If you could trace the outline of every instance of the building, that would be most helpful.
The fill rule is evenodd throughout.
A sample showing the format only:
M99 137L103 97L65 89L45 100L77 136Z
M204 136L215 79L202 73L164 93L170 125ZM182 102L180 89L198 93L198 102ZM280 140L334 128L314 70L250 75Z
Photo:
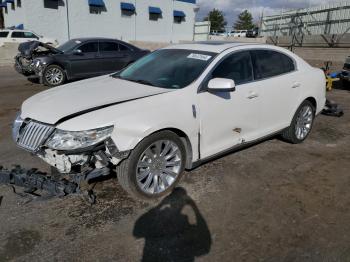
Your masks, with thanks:
M17 26L23 24L25 29L29 29L41 35L55 38L61 43L73 38L97 36L100 37L112 37L127 41L178 42L182 40L189 41L193 40L195 17L198 8L196 4L196 0L29 0L2 0L0 6L4 13L5 27Z
M261 23L261 35L273 37L274 36L293 36L297 35L301 36L308 35L340 35L350 33L350 2L347 3L331 4L324 6L307 8L303 9L287 11L283 11L279 14L276 15L263 17Z

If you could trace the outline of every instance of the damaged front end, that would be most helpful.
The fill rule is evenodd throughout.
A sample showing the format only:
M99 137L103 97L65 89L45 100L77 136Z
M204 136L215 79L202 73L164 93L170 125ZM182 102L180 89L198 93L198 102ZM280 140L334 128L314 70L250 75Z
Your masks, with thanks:
M50 55L61 53L61 51L47 44L37 41L31 41L29 42L21 43L18 48L19 53L15 57L15 67L16 71L25 76L32 77L41 77L43 70L45 66L45 61L42 61L41 58L46 57Z
M120 152L111 138L111 134L114 127L112 126L92 130L82 131L66 131L58 129L54 126L29 119L22 120L19 113L13 125L13 137L17 145L22 148L39 157L59 172L61 178L76 183L80 186L80 184L94 178L109 175L110 171L113 166L118 164L129 155L129 151Z

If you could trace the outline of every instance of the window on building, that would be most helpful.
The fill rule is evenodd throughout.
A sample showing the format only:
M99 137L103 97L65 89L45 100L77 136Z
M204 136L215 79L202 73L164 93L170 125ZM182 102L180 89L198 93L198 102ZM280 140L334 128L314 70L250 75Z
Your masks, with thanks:
M9 32L7 31L1 31L0 34L0 38L6 38L8 36Z
M252 53L255 79L262 79L271 77L276 76L290 72L295 70L294 62L291 58L279 52L274 51L270 50L253 50Z
M119 47L118 43L114 42L100 42L99 47L100 52L117 52L119 51Z
M152 20L156 21L161 18L162 18L162 10L158 7L154 7L150 6L149 9L149 19Z
M82 51L82 53L89 53L98 52L98 42L90 42L85 44L84 44L79 47L78 49Z
M231 55L222 61L215 69L212 74L212 78L225 78L234 80L236 84L241 84L246 83L253 80L253 73L250 54L247 50L243 52L235 53Z
M185 21L186 14L183 11L179 10L174 10L173 13L174 19L174 23L180 23L184 21Z
M174 23L178 23L179 24L185 21L185 17L175 16L174 17Z

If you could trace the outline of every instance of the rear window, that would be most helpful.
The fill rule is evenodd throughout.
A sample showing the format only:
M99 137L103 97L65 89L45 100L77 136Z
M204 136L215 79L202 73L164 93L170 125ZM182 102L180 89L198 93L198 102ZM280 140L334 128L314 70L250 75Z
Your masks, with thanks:
M101 52L117 52L119 51L119 47L118 43L114 42L100 42L100 47L99 45L100 51Z
M6 38L8 36L9 32L7 31L3 31L1 32L0 33L0 38Z
M124 45L120 44L119 43L119 47L120 51L130 51L130 49Z
M262 79L271 77L276 76L290 72L295 70L294 62L291 58L279 52L274 51L270 50L256 50L252 52L255 79Z

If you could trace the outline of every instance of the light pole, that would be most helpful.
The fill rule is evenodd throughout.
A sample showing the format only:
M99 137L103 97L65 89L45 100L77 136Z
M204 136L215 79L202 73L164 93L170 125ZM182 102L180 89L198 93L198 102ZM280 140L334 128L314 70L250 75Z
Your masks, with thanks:
M67 24L67 30L68 40L70 40L70 27L69 12L69 0L66 0L66 8Z

